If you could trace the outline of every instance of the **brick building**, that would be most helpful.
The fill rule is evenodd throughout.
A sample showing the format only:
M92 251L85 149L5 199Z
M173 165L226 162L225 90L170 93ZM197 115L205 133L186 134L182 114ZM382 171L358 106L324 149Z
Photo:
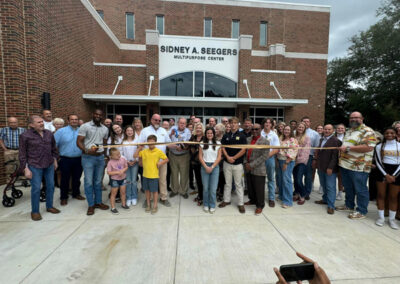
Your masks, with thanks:
M308 114L315 123L322 123L324 115L330 8L325 6L242 0L60 0L53 1L38 0L0 0L0 127L5 126L7 116L16 116L22 125L26 125L26 116L41 112L41 96L44 91L50 93L52 110L55 117L65 117L70 113L76 113L86 120L90 118L90 111L96 106L103 107L109 116L118 113L123 113L127 123L135 117L140 117L146 122L152 113L159 111L164 118L186 116L195 113L206 121L211 116L217 117L237 115L241 118L249 116L258 121L267 116L286 121ZM0 172L2 163L0 154Z

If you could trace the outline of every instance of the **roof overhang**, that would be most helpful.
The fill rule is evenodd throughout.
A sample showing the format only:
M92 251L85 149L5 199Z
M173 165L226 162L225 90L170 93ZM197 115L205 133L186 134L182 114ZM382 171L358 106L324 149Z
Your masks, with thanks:
M181 97L159 96L129 95L120 95L98 94L83 94L84 99L97 102L120 103L159 103L160 106L169 106L173 107L182 106L216 107L235 107L238 105L273 106L291 106L308 104L308 99L286 99L240 98L214 97Z

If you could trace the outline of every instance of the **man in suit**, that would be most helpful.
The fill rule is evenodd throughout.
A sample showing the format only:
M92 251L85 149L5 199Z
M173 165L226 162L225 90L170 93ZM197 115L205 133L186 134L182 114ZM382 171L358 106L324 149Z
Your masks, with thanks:
M266 167L265 162L269 156L269 149L248 149L245 155L244 166L245 164L246 175L248 190L249 201L244 204L247 205L256 205L255 215L260 215L265 205L265 193L264 189L266 174ZM255 123L252 128L252 136L247 138L247 144L254 145L269 145L269 141L261 135L261 128L260 124Z
M323 189L323 193L322 200L315 201L316 204L327 204L328 207L327 212L329 214L334 214L336 194L336 178L338 171L338 166L339 150L335 149L325 150L321 149L316 151L313 161L313 167L318 169L318 173L321 185ZM328 124L324 126L324 137L320 139L319 147L325 148L330 147L340 147L342 143L334 134L334 128L332 124Z

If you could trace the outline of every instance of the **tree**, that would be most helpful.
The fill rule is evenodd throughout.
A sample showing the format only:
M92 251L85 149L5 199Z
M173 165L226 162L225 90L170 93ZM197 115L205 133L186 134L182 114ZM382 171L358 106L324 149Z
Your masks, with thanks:
M351 39L352 44L349 49L348 57L331 61L328 68L327 87L326 120L335 123L346 121L345 117L350 111L357 110L362 112L368 125L376 129L381 129L400 119L400 0L386 0L376 13L381 19L367 30L358 34Z

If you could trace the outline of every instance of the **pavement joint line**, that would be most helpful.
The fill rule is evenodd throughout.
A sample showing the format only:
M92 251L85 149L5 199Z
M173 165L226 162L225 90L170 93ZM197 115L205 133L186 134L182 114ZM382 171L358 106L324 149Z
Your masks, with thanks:
M73 235L76 231L82 227L84 223L86 223L88 219L84 219L68 236L43 259L38 265L23 278L20 282L21 283L22 283L36 270L57 250Z
M348 278L340 279L342 278L335 279L331 279L329 280L335 282L338 281L343 281L360 280L380 280L387 279L400 278L400 274L399 276L384 276L380 277L366 278Z
M181 205L182 199L181 196L179 202L178 219L177 229L176 240L176 244L175 261L174 273L173 282L175 284L176 282L176 273L177 265L178 255L179 237L180 220L181 218Z
M361 222L361 223L369 228L370 228L379 233L385 237L400 244L400 240L398 240L389 235L384 231L379 230L380 227L376 226L371 226L367 223L365 222Z
M290 243L287 239L278 229L267 216L263 213L262 214L267 222L269 222L284 240L292 249L296 254L297 251Z

